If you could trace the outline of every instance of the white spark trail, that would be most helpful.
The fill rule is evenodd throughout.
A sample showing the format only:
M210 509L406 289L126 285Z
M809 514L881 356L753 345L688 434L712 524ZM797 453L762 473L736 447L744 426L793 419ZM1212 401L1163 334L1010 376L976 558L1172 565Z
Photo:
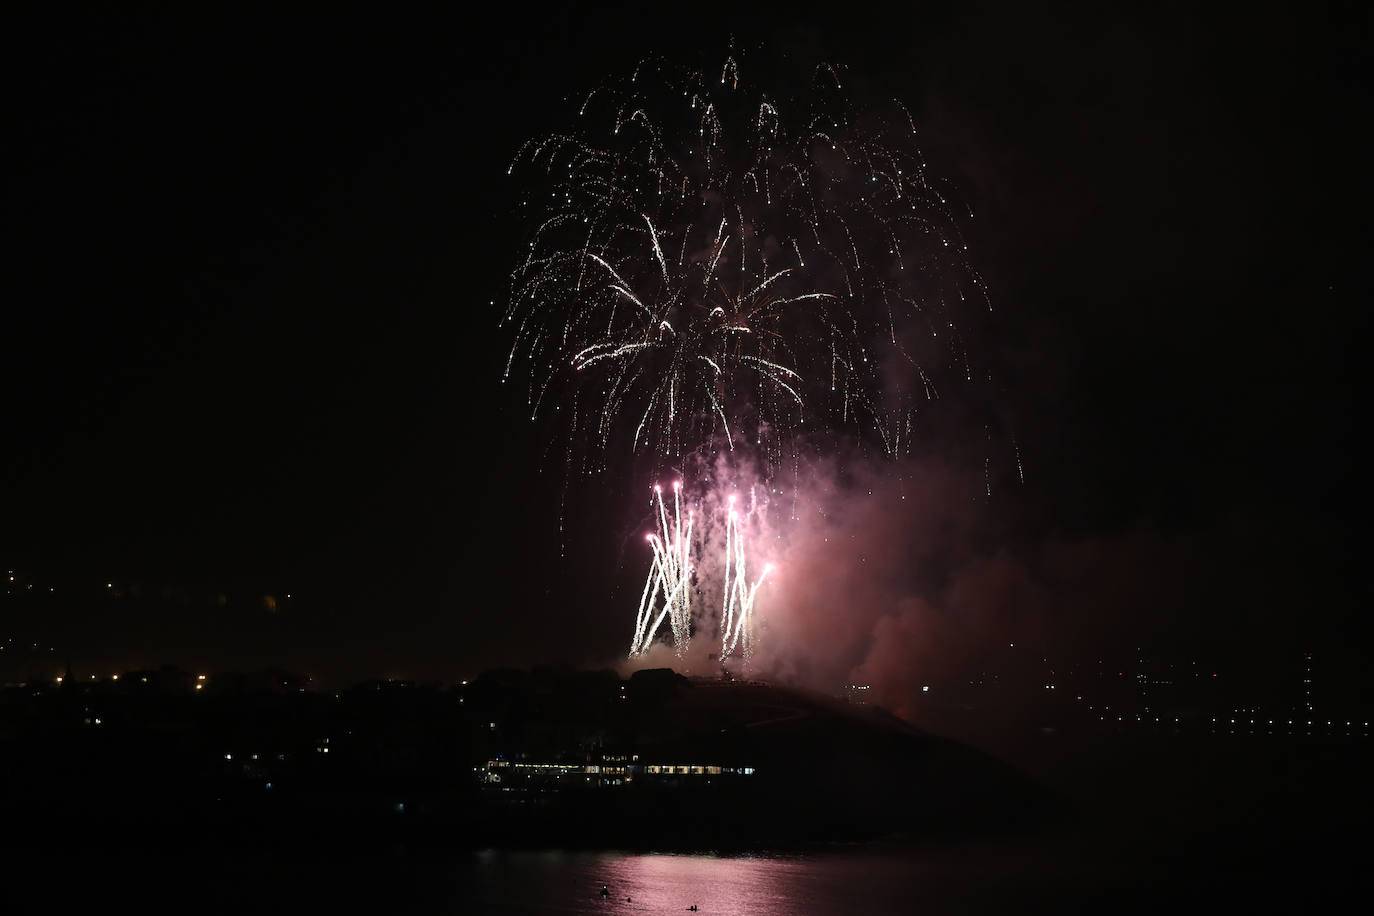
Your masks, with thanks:
M655 499L658 510L660 533L648 535L647 539L653 552L653 561L641 600L629 657L641 656L649 650L664 620L668 619L676 651L682 656L690 641L691 629L690 578L693 568L691 562L691 546L694 518L690 509L685 527L681 518L680 481L674 483L673 517L670 523L661 487L655 486Z
M670 283L668 269L659 242L657 233L652 222L649 217L645 213L644 218L648 226L653 245L654 251L661 268L665 284Z
M724 589L721 626L722 644L720 656L722 663L737 652L747 661L751 656L754 642L753 621L753 610L757 592L771 571L771 564L765 566L759 578L751 585L748 580L743 535L732 495L727 518L726 536Z

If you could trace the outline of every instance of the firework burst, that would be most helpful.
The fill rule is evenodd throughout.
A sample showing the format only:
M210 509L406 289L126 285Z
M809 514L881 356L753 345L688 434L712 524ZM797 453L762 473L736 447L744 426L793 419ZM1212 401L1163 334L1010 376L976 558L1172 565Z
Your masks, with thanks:
M672 465L749 467L766 482L790 463L795 483L802 453L845 443L895 459L911 453L921 411L956 385L984 385L989 374L973 364L965 328L992 309L981 280L969 264L950 199L929 176L910 113L899 102L857 105L835 66L823 65L775 93L743 83L733 54L717 69L686 69L654 58L583 96L564 128L525 142L509 168L520 179L530 234L513 272L502 324L512 336L503 379L527 387L529 417L552 425L553 441L566 444L566 479L607 469L612 455L643 456L654 475ZM674 484L670 512L662 490L655 487L656 532L647 536L652 558L629 653L642 656L659 639L666 621L675 650L683 654L693 633L694 556L710 556L709 582L721 581L720 658L749 658L756 638L753 606L772 566L750 582L745 526L731 505L724 522L723 552L707 538L714 514L683 515L681 482Z
M909 452L918 411L948 379L975 380L959 319L975 306L987 309L981 281L968 265L948 199L928 177L910 116L899 103L861 110L851 103L836 68L822 65L796 95L770 94L742 85L734 57L710 73L645 60L624 80L606 83L585 96L569 128L525 143L510 167L527 181L531 236L512 278L503 322L513 335L504 377L527 382L530 417L554 419L573 456L590 472L605 466L605 456L619 442L661 466L696 451L745 448L758 454L765 473L810 444L848 435L894 457Z

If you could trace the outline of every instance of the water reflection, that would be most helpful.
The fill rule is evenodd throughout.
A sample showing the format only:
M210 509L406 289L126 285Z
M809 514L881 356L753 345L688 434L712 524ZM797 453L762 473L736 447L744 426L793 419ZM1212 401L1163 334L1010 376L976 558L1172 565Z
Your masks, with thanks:
M468 894L465 903L474 911L498 913L531 913L688 912L694 904L701 913L770 916L803 912L820 916L849 913L909 913L915 906L927 912L948 912L978 878L971 857L963 855L931 861L910 850L866 850L798 855L723 856L662 854L489 851L471 855L463 876Z

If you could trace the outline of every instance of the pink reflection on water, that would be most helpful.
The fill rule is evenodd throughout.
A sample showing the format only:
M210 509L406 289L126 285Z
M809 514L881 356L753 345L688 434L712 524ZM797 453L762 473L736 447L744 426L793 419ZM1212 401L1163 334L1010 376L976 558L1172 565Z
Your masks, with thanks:
M796 860L739 857L723 858L681 855L643 855L624 857L609 864L619 886L627 888L619 897L622 904L629 896L637 910L642 902L643 911L666 912L683 911L694 904L701 913L750 913L762 916L797 911L796 884L805 878L806 863Z
M473 869L463 881L467 905L485 913L535 913L598 914L643 912L681 913L696 905L698 913L721 914L839 916L859 911L867 914L908 913L913 902L932 903L929 890L930 867L909 853L893 856L872 853L733 856L575 852L486 851L472 857ZM949 911L938 904L925 912L935 914ZM609 892L603 899L599 891L604 884Z

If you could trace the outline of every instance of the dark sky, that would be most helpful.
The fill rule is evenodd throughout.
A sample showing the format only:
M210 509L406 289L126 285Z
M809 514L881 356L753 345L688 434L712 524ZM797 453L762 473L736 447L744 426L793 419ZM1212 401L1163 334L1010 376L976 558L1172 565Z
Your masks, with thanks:
M1159 617L1223 648L1240 618L1281 645L1346 646L1370 591L1358 575L1365 505L1362 265L1368 240L1359 61L1365 25L1312 5L1266 5L1233 17L1180 6L1048 13L947 4L871 14L850 3L736 17L634 4L590 17L573 11L422 15L351 8L322 15L115 6L8 20L7 223L0 546L13 566L77 593L108 581L227 594L229 605L130 610L134 605L28 606L21 626L43 629L75 656L146 638L171 660L217 664L279 663L343 675L408 673L449 679L494 662L598 661L618 652L630 598L611 589L629 482L572 498L598 507L558 531L559 481L517 401L497 383L505 345L494 312L520 231L504 170L518 144L564 114L564 97L656 50L677 55L763 41L801 57L832 56L909 103L935 171L949 177L978 214L966 232L999 309L996 344L1028 479L1000 504L1002 548L1024 556L1065 544L1119 558L1138 540L1173 545L1161 562L1187 565ZM292 601L268 615L254 596L291 592ZM1126 562L1121 581L1158 576ZM1122 618L1123 639L1135 639L1138 618ZM1166 625L1149 636L1167 649Z

